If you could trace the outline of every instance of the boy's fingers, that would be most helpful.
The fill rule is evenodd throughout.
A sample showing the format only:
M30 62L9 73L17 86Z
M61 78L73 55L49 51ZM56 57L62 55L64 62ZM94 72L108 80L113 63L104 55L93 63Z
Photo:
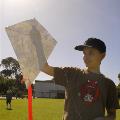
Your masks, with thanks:
M30 82L29 78L23 78L21 81L21 83L24 83L25 81L26 86L27 90L28 88L31 84L31 80Z
M25 82L26 86L27 90L28 88L31 84L31 82L28 78Z

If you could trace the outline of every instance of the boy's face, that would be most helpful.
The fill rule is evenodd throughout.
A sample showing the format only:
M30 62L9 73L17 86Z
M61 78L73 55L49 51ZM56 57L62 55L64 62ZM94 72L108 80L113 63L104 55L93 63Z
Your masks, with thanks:
M94 48L85 47L83 50L83 55L84 53L83 59L86 66L86 67L90 68L94 68L100 65L102 60L105 56L105 53L102 53L98 50Z

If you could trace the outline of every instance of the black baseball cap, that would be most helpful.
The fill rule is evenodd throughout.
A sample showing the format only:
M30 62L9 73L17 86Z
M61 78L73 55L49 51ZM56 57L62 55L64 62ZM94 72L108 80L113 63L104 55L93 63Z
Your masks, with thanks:
M96 38L88 38L84 43L83 45L79 45L75 47L75 50L82 51L83 51L84 48L87 47L95 48L101 52L101 53L105 53L106 51L106 47L105 43L101 40Z

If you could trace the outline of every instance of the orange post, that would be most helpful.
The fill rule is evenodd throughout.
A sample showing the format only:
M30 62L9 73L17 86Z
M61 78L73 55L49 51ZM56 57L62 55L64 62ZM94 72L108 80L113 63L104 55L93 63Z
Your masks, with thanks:
M32 113L32 88L31 84L28 88L28 120L33 120Z

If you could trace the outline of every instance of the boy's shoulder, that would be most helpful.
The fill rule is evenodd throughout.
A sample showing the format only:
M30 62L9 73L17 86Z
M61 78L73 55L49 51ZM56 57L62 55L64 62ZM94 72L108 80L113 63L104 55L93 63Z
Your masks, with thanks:
M73 71L74 72L78 71L79 72L83 72L83 70L81 68L77 67L62 67L60 68L66 71Z
M108 77L104 75L104 77L103 75L106 85L110 87L115 86L116 86L112 79L111 79Z
M81 69L80 67L60 67L60 69L61 69L68 73L78 73L84 76L85 74L85 69ZM107 85L110 86L108 85L112 86L110 85L115 86L115 84L112 79L109 78L103 74L101 74L97 76L102 77L102 79L105 81L106 85Z

